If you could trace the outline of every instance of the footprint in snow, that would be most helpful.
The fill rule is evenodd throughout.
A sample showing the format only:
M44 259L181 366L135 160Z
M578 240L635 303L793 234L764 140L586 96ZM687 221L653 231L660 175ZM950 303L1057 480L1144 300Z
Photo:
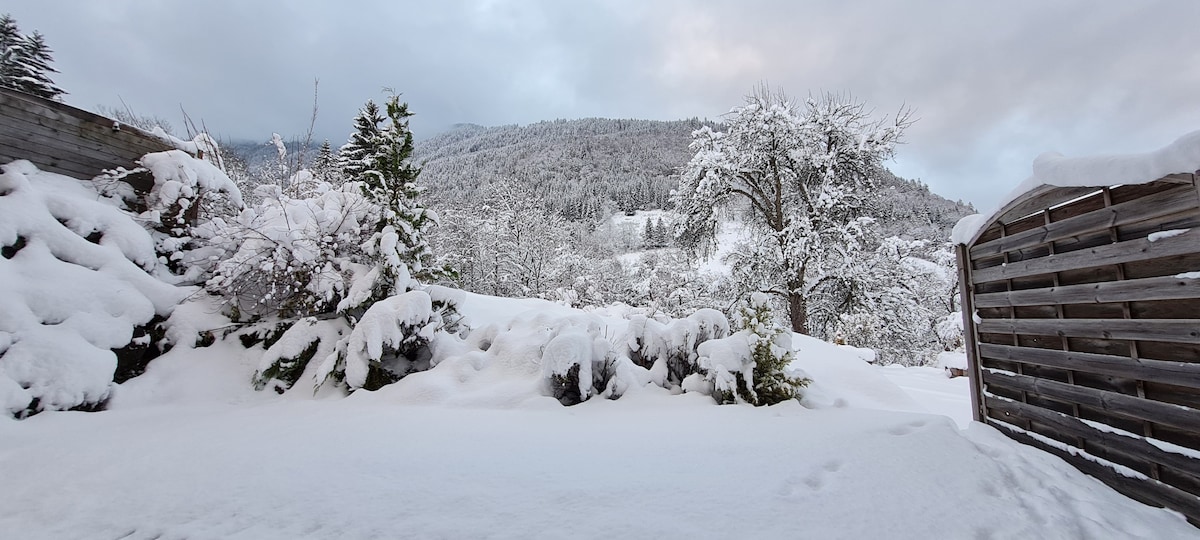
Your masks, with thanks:
M927 421L923 420L915 420L902 425L892 427L888 431L890 434L900 436L909 434L927 425Z
M837 472L842 468L843 464L840 460L833 460L825 463L804 477L792 476L787 477L776 493L783 497L790 498L798 496L803 489L799 486L804 486L810 491L819 491L826 485L828 474Z

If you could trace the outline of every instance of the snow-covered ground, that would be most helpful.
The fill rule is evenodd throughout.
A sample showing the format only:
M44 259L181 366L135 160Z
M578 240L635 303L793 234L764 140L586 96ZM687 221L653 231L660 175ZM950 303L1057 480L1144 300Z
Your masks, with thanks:
M22 421L0 420L0 537L27 538L1146 538L1200 538L1179 515L1129 500L1046 453L1014 443L992 428L969 422L966 379L947 379L938 369L871 366L850 351L804 336L795 336L796 362L814 380L803 401L763 408L715 405L710 396L671 393L653 385L629 391L619 400L594 399L570 408L545 395L518 369L450 361L378 391L315 398L301 385L282 396L250 389L256 356L225 342L208 349L179 348L151 363L147 373L115 388L111 410L99 413L46 412ZM467 295L459 309L476 324L493 324L537 314L550 318L571 316L575 310L536 300L513 300Z

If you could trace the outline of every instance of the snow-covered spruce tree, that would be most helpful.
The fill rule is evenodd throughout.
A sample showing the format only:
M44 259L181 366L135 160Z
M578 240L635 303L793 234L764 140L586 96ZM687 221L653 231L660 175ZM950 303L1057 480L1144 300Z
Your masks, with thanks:
M332 148L329 141L325 139L319 149L310 169L311 173L320 181L326 182L336 187L344 183L344 179L342 175L341 167L339 166L338 155Z
M393 95L386 101L386 124L373 101L368 101L355 120L355 130L341 152L342 169L347 179L360 182L365 197L380 207L381 211L375 233L364 247L365 254L376 269L369 295L351 298L350 310L366 307L370 302L407 291L409 277L427 282L454 275L449 266L437 266L424 234L427 227L437 223L437 216L419 203L417 199L421 191L416 181L421 169L412 163L413 136L408 127L408 118L412 116L405 103L400 102L399 96Z
M800 371L789 366L793 359L791 340L791 333L776 322L767 294L757 292L752 294L748 303L739 311L739 323L742 329L727 338L708 341L697 347L699 374L711 388L712 395L718 403L749 403L755 405L771 405L800 397L800 390L810 382Z
M65 93L62 89L56 86L49 75L58 71L50 65L53 61L52 52L41 33L36 31L28 35L21 35L16 22L9 14L0 16L0 86L14 89L49 99L54 99Z
M381 135L381 124L385 121L377 104L369 99L354 119L354 129L347 143L341 147L338 153L338 163L343 174L347 179L358 180L367 170L371 170L373 158L376 152Z
M754 255L759 269L754 276L758 281L749 285L786 299L792 331L808 333L807 300L809 282L839 264L839 248L847 239L847 225L859 217L865 192L869 189L873 172L888 158L911 120L904 111L890 121L872 120L864 104L844 95L825 94L798 105L782 93L760 88L746 98L746 104L730 112L724 133L705 126L695 132L691 147L696 153L684 170L673 201L682 218L676 225L676 239L693 252L711 252L718 226L717 209L734 207L737 200L749 205L748 225L760 235L761 247Z

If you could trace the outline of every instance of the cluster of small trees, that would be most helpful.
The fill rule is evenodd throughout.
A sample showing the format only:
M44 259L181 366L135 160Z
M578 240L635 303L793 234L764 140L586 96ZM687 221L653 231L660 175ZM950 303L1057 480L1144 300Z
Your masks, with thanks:
M8 14L0 15L0 86L17 90L49 99L57 98L66 93L51 80L50 75L59 72L52 67L52 51L46 43L43 35L36 30L30 34L22 34L15 20Z

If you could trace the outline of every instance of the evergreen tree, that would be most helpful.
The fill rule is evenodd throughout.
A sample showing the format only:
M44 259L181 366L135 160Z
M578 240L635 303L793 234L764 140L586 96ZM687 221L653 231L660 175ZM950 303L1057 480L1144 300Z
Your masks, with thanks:
M21 36L15 20L10 15L6 14L0 17L0 86L14 89L49 99L54 99L66 92L55 86L48 74L58 72L52 66L52 51L45 42L44 36L38 30L27 36Z
M340 186L343 182L339 161L339 156L334 152L328 139L326 139L319 148L318 153L314 160L311 168L312 172L319 180L327 182L334 186Z
M378 107L373 100L369 100L354 119L354 131L347 142L339 151L338 162L344 177L351 180L361 180L361 176L372 167L372 160L380 139L380 126L384 119Z
M16 79L17 67L15 59L19 45L23 41L16 22L9 14L5 14L0 17L0 86L14 88L13 84Z
M766 295L759 293L752 296L748 305L742 308L740 315L743 328L748 332L748 342L751 348L750 355L754 363L753 374L752 402L756 405L768 405L778 403L799 397L800 389L808 384L809 380L789 372L788 367L793 359L791 340L791 333L776 323Z
M643 244L645 248L653 248L656 244L656 229L651 219L646 219L643 234Z
M421 169L412 163L413 136L408 127L408 118L412 116L405 103L401 103L398 96L392 95L386 103L386 119L372 100L368 101L355 120L356 129L341 153L342 170L347 179L361 182L364 195L382 209L375 233L364 248L379 270L370 300L374 301L403 292L409 288L409 277L429 281L454 275L450 268L437 266L424 234L425 229L436 220L436 216L420 204L417 199L421 191L416 182Z

